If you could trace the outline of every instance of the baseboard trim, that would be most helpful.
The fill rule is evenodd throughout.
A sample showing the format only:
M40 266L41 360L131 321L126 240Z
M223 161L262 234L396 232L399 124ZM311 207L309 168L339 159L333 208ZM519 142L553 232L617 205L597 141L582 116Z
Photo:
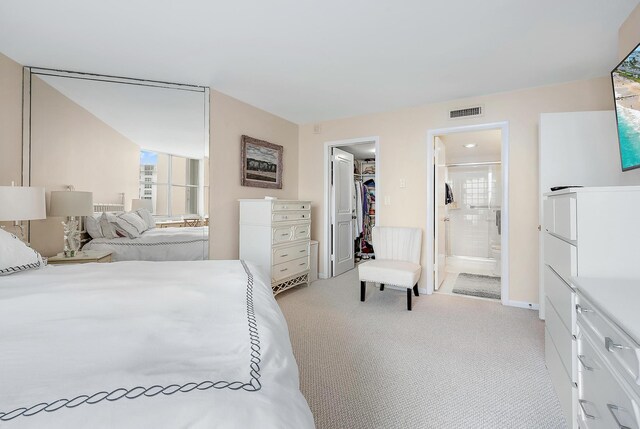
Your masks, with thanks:
M329 278L328 277L326 273L318 273L318 278L321 279L325 280Z
M539 304L530 303L522 301L518 301L510 300L505 303L506 307L507 306L522 308L533 310L539 310Z

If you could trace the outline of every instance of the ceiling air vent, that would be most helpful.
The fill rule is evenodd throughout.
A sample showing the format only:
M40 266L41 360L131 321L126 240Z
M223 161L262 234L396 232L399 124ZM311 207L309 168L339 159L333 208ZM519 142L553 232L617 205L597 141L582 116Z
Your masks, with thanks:
M482 116L483 112L483 106L474 106L472 107L462 108L454 110L449 110L449 119L455 119L462 118L475 117Z

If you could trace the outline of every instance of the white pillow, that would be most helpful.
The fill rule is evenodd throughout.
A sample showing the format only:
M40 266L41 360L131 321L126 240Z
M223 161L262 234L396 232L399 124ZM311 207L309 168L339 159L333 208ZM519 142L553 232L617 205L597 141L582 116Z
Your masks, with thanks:
M146 224L141 217L134 213L123 213L116 216L115 224L117 230L124 230L129 238L135 238L140 236L147 228Z
M44 264L41 255L36 251L28 246L14 235L0 228L0 275L7 275L22 271L41 268Z
M85 228L87 232L93 239L102 238L104 237L100 224L98 215L93 215L91 216L86 216L84 219L85 224Z
M114 225L110 222L116 217L103 212L99 219L100 228L104 238L111 239L118 237Z
M149 210L145 208L140 208L142 209L138 209L135 213L145 222L147 229L151 229L156 227L156 223L154 218L150 211Z

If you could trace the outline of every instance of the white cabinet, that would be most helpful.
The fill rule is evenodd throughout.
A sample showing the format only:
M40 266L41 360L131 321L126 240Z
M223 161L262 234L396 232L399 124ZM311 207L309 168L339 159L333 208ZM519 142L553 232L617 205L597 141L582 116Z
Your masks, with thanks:
M625 280L594 278L578 278L573 280L577 290L576 305L578 380L578 410L577 419L581 429L606 428L623 428L638 429L640 425L640 388L638 376L640 371L638 332L640 328L640 318L636 309L637 304L640 300L640 280Z
M273 292L276 294L297 285L309 282L310 258L310 251L311 213L309 201L240 199L240 223L239 254L240 258L254 263L270 273Z
M575 311L576 295L570 280L575 276L592 276L616 278L640 277L640 228L637 220L640 209L640 186L618 187L574 188L546 194L543 203L543 221L544 265L542 271L545 299L545 357L555 390L561 400L561 404L570 427L577 427L578 405L578 397L577 332Z

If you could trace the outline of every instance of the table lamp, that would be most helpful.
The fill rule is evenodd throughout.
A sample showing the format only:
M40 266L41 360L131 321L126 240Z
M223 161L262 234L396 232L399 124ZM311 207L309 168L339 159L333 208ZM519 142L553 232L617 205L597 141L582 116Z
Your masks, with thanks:
M20 237L24 242L24 230L21 221L30 220L46 219L45 189L41 187L33 187L15 186L0 186L0 221L13 221L16 229L20 231Z
M62 222L64 229L64 257L74 257L79 249L81 242L79 224L80 226L80 216L88 216L93 214L93 194L90 192L86 192L71 190L65 191L52 191L50 200L49 217L66 217L66 222Z

